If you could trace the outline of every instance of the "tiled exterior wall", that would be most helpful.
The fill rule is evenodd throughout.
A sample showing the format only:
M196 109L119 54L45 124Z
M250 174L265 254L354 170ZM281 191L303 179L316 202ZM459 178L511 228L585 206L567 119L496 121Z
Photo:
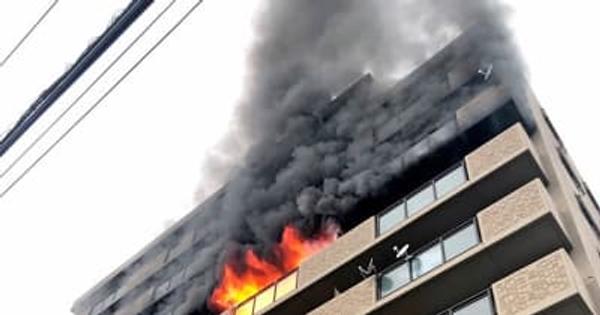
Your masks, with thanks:
M482 239L485 242L489 242L494 239L501 237L508 231L519 225L522 221L527 221L536 216L550 210L552 206L550 199L541 180L536 179L515 191L482 211L477 215Z
M331 246L316 254L308 260L301 264L299 271L298 287L301 287L309 283L313 280L321 276L325 272L338 265L343 261L364 249L365 246L372 243L375 239L375 218L370 218L346 234L331 245Z
M576 282L573 278L569 270L573 267L567 253L561 249L522 269L494 284L492 288L495 299L498 315L524 315L534 314L548 307L577 293L577 289Z
M511 127L482 146L467 156L466 161L467 168L470 178L476 178L484 174L489 170L494 168L499 164L511 158L530 147L530 143L527 135L521 124L516 124Z
M374 305L376 300L376 278L373 276L344 292L334 299L309 313L309 315L325 315L356 314L360 314L364 312Z

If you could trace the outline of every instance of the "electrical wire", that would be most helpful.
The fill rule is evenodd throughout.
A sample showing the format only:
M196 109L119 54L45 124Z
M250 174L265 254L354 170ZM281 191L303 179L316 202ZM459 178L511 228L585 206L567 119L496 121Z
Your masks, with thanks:
M76 127L96 108L97 108L104 99L117 87L159 46L180 26L203 1L204 0L199 0L174 26L170 28L168 32L163 35L157 43L148 51L116 82L110 87L108 91L103 94L101 98L97 101L81 116L56 140L27 168L0 194L0 198L4 197L14 186L18 183L48 154Z

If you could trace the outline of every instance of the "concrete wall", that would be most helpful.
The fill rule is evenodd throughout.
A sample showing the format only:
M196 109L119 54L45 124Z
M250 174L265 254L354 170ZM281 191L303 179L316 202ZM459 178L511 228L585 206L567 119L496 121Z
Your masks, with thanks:
M572 305L573 312L568 315L583 314L593 314L581 292L581 282L573 264L566 251L561 249L519 270L507 277L493 284L492 288L498 315L525 315L536 314L550 309L567 300L575 298L573 302L579 305Z
M302 264L299 269L298 287L301 287L308 284L314 280L320 278L326 272L339 265L356 254L362 252L367 246L375 241L376 234L375 229L375 217L372 217L350 231L327 248L316 254Z
M525 150L531 147L527 134L521 124L516 124L511 127L483 145L473 152L469 154L466 158L467 171L471 179L476 178L485 174L492 169L496 168L496 166L505 162Z
M541 180L537 179L529 183L485 209L478 214L479 227L483 243L489 242L502 236L516 227L520 226L521 222L529 220L544 213L553 208L548 194Z
M309 313L311 315L319 315L360 314L364 312L373 305L375 304L376 298L376 277L373 276L346 291L342 293L334 299Z
M527 101L531 107L537 126L536 132L531 135L531 139L539 154L540 160L549 178L548 190L556 206L558 214L573 243L573 248L569 254L594 301L595 311L600 313L600 240L593 234L579 208L575 196L576 190L569 175L562 164L558 153L562 144L552 131L547 123L542 110L531 90L527 90ZM593 210L596 207L589 207Z

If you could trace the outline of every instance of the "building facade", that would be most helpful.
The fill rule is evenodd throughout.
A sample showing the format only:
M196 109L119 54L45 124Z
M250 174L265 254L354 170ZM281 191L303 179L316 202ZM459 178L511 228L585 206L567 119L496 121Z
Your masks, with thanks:
M489 58L489 52L478 48L477 35L465 33L389 90L369 99L366 115L377 115L385 108L386 118L376 130L357 134L365 145L376 146L382 143L402 143L405 147L395 161L400 174L378 198L358 205L369 209L349 216L347 232L327 248L302 263L298 269L227 312L236 315L366 314L459 315L600 314L600 209L582 178L576 170L558 134L524 81L511 76L511 67L502 64L502 58ZM202 243L202 216L219 197L217 193L78 300L71 310L77 315L185 314L190 303L200 303L193 295L195 276L200 271L195 254ZM333 100L331 121L365 89L370 89L373 79L366 75Z

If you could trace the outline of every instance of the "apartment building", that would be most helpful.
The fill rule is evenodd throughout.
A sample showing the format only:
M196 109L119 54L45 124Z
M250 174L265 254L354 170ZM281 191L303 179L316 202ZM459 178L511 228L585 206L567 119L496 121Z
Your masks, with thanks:
M572 162L559 136L524 80L514 80L514 73L508 74L501 58L489 58L489 51L480 48L478 36L467 31L393 87L374 98L360 99L363 91L371 89L374 80L367 74L332 101L330 119L342 114L351 99L369 102L364 115L386 114L378 129L357 133L366 145L395 144L405 146L395 161L399 174L377 198L359 203L358 210L348 215L345 233L330 246L306 260L297 269L225 313L236 315L366 314L457 315L600 314L600 208ZM139 314L186 314L179 306L188 295L179 293L190 290L199 270L194 255L202 245L202 218L220 197L217 193L78 300L71 311L76 315Z

